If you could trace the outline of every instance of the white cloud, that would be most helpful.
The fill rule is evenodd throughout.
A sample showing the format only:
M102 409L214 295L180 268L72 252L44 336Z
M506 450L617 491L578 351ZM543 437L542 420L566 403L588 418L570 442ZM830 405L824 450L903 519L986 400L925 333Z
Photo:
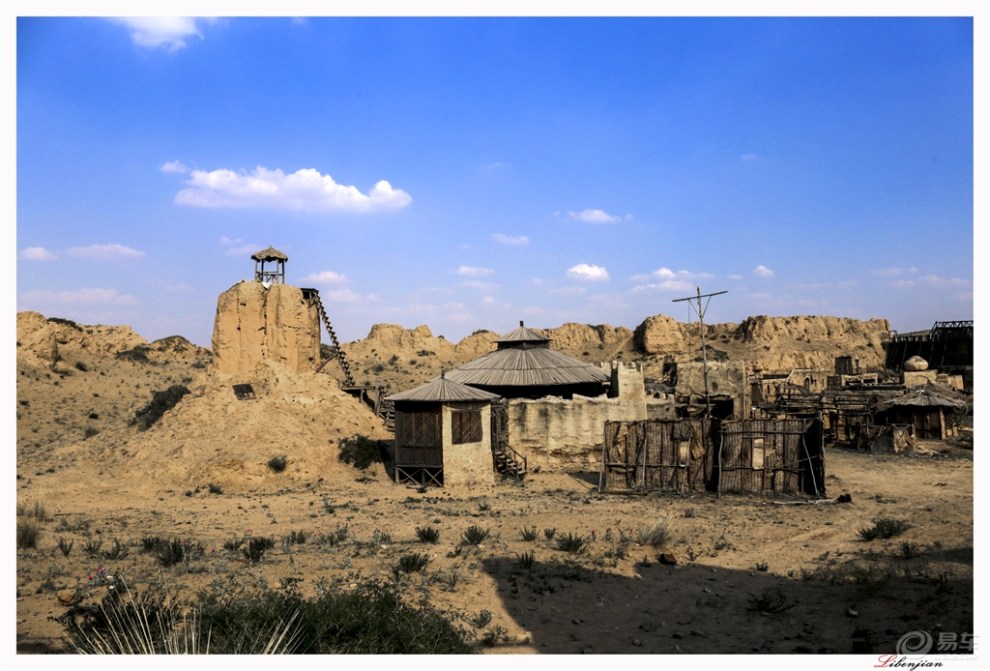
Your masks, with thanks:
M697 273L686 270L674 271L666 267L661 267L646 275L637 275L632 277L633 281L646 283L633 288L634 292L683 290L695 288L696 281L713 277L710 273ZM648 280L659 280L659 282L652 282Z
M66 252L71 256L78 258L89 258L93 259L106 260L118 258L139 258L145 256L145 252L122 245L118 244L96 244L88 246L71 248Z
M493 291L499 287L499 285L495 283L488 283L475 280L464 282L464 286L474 289L488 292Z
M259 166L249 173L220 169L211 171L193 170L184 188L177 193L174 200L176 204L196 207L219 208L234 208L251 207L281 209L308 212L340 211L345 212L368 212L400 209L410 204L412 199L405 191L393 188L389 181L381 180L366 194L355 187L339 184L329 175L324 175L314 169L301 169L288 175L279 169L272 170Z
M897 267L891 267L887 268L872 271L873 275L881 277L896 277L908 274L915 274L919 270L915 267L905 268Z
M689 291L695 289L695 284L689 281L676 279L670 279L661 282L641 284L633 287L630 291L634 293L671 292L677 291L680 292Z
M81 288L75 290L58 292L46 291L31 291L22 296L22 302L51 305L126 305L138 303L135 297L125 294L118 293L115 289L95 288Z
M131 17L129 18L112 18L111 21L126 26L129 30L133 42L139 46L149 48L163 48L170 52L174 52L185 47L187 38L195 37L203 38L197 26L197 21L201 19L185 17Z
M179 160L175 160L164 163L160 166L160 171L164 173L174 173L183 174L189 172L189 168L180 161Z
M568 296L579 295L587 292L587 288L579 286L570 286L568 287L562 287L550 290L551 295L552 294Z
M583 223L600 224L615 223L620 221L621 217L610 214L601 209L585 209L579 212L568 211L567 218L572 221L579 221Z
M569 268L566 273L567 277L582 281L592 281L596 282L609 280L609 276L606 268L600 266L584 263L582 263Z
M43 247L29 247L21 250L21 257L26 260L35 261L46 261L57 260L58 258L57 254L48 250Z
M345 275L337 273L333 271L320 271L322 272L310 274L302 278L302 281L317 284L339 284L347 282L347 278Z
M494 273L494 270L489 268L460 265L456 272L458 275L467 276L486 276Z
M523 235L513 236L500 233L494 233L491 237L492 240L500 244L511 246L524 246L529 244L529 238Z
M767 279L774 277L774 272L770 269L763 265L758 265L753 271L754 274L762 278Z

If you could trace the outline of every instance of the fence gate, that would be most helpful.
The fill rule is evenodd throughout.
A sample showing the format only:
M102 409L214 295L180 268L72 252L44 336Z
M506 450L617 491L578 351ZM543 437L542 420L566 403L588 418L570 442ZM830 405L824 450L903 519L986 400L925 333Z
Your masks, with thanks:
M712 475L713 462L706 446L711 423L706 420L680 420L606 421L599 491L653 491L684 492L692 490L704 490Z

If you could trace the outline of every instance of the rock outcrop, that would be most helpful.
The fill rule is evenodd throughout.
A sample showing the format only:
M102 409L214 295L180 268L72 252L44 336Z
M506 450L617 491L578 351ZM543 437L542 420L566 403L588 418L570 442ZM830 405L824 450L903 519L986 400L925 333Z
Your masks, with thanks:
M685 345L683 329L682 325L666 315L655 315L647 318L635 329L635 343L637 348L644 353L652 355L659 354L677 354L685 352Z
M291 285L273 284L267 288L261 282L241 281L219 296L212 341L215 368L218 372L230 374L254 369L258 364L268 361L278 363L294 372L314 371L319 364L321 328L317 309L303 294L302 289Z

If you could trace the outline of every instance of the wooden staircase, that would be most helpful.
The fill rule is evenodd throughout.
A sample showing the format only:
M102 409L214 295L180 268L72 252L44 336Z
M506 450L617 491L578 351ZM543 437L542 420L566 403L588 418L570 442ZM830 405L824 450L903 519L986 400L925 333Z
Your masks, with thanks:
M342 350L337 336L320 298L318 290L311 288L303 289L304 296L308 298L315 303L320 317L331 340L332 346L331 356L319 365L317 372L323 368L328 362L334 359L339 359L341 367L345 377L345 385L353 387L355 384L349 365Z
M497 473L506 476L510 476L519 479L526 474L528 466L526 458L511 448L507 447L494 446L492 451L494 468Z

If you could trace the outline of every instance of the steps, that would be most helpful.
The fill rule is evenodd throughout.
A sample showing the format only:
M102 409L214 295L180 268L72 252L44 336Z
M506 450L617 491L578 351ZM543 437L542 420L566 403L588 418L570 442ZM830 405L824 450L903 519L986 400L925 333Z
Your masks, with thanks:
M330 360L338 358L345 377L345 385L354 387L355 383L349 365L342 350L338 339L323 305L318 290L311 288L303 289L304 295L308 297L311 301L315 302L318 312L333 345L331 357L326 361L322 362L317 370L318 372Z
M493 450L493 460L495 471L500 474L520 478L526 474L527 470L527 459L510 448L501 448L495 447Z

